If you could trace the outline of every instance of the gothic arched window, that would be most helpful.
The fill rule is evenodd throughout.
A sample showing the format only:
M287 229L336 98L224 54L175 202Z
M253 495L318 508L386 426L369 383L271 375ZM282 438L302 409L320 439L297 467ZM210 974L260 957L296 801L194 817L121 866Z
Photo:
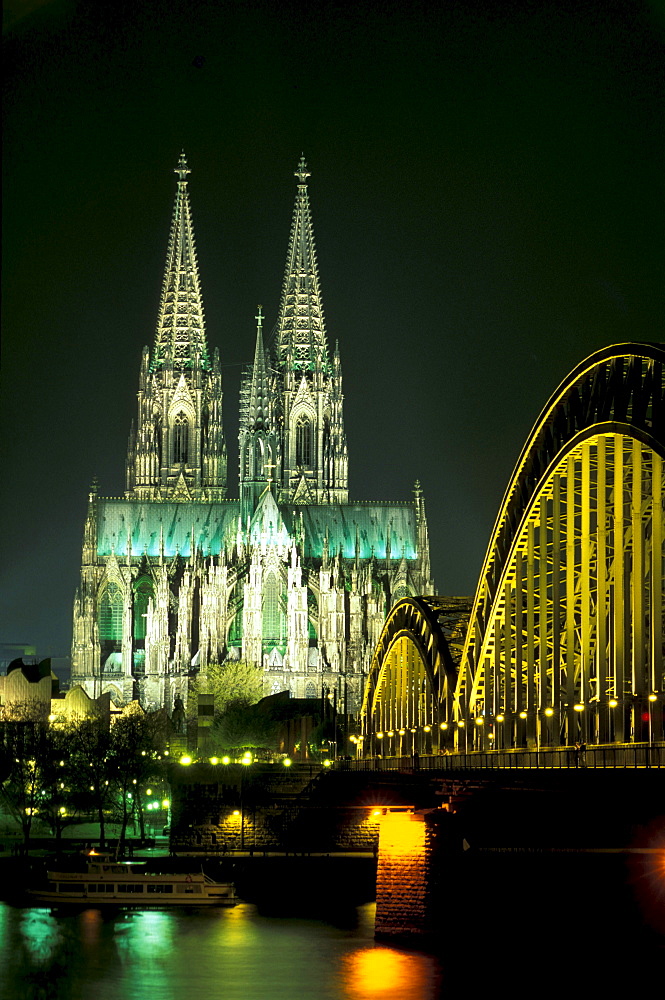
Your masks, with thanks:
M174 464L183 464L188 462L189 434L189 425L187 417L185 413L181 411L176 415L173 424L173 458Z
M296 426L296 466L309 467L312 463L312 425L309 419L304 415L299 417Z
M284 644L286 633L286 625L285 616L282 606L279 582L275 574L271 572L267 577L264 584L262 606L262 637L264 642L272 646Z
M153 587L151 579L146 576L141 576L134 584L134 639L139 640L144 640L146 636L147 612L149 600L154 596Z
M102 596L99 607L98 616L99 633L101 641L121 642L123 625L123 596L120 587L113 582L109 582Z

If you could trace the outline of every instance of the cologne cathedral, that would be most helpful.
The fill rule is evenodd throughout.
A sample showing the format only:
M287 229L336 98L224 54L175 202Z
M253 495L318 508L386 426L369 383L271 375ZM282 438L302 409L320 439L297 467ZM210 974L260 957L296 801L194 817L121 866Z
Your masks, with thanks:
M227 497L227 456L222 415L222 374L218 347L211 355L207 342L188 186L189 171L183 153L176 168L177 188L156 332L152 348L144 347L140 366L137 419L129 435L124 498L110 498L91 491L84 531L81 574L73 615L72 684L80 684L92 698L108 691L118 705L137 698L145 708L172 707L176 698L186 700L188 679L211 664L235 659L262 665L265 695L286 690L296 697L319 697L325 686L350 713L358 710L373 651L389 607L402 596L432 592L424 502L418 484L411 502L349 501L348 458L343 416L342 368L338 344L331 354L326 336L304 158L296 169L297 188L278 318L271 344L264 344L262 309L258 308L254 359L243 378L240 396L239 498Z

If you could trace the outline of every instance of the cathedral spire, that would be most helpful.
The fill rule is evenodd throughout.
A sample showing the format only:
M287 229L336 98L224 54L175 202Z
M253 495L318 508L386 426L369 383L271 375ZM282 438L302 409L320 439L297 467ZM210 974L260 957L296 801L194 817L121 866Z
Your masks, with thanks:
M260 428L268 429L270 422L269 408L270 402L270 388L262 332L263 321L262 306L259 304L256 318L257 324L255 352L247 403L247 420L250 428L256 430Z
M169 366L178 372L199 368L207 371L211 367L206 343L204 317L187 180L190 171L183 151L174 172L178 178L175 203L151 367L153 371Z
M240 489L244 515L250 517L262 494L271 487L274 478L275 460L275 438L272 429L272 411L270 378L263 341L262 328L264 318L260 304L255 318L257 322L254 362L244 377L241 393L239 440L240 450Z
M296 371L310 371L328 367L328 354L311 215L309 201L307 181L310 174L303 154L294 175L298 182L278 321L277 346L277 365L282 372L287 366Z

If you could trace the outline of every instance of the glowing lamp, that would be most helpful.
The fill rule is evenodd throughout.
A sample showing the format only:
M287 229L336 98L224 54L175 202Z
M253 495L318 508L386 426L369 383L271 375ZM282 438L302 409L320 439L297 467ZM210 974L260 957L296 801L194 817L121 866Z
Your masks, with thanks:
M323 762L323 766L326 767L330 767L332 763L329 759L325 759Z
M460 720L456 723L459 728L463 728L465 724L464 721L464 720Z
M447 730L448 726L449 725L445 722L442 722L439 727L442 731L443 731Z
M657 701L657 695L654 693L653 693L648 696L648 700L651 702L653 702Z
M184 766L190 765L192 763L192 759L190 755L185 755L180 758L180 759L179 763Z
M519 718L522 719L526 719L527 717L527 713L524 711L523 711L519 713Z
M211 765L216 765L219 763L219 759L216 757L210 757L209 761Z
M496 716L496 721L499 722L503 722L504 720L504 715L502 714L500 714Z
M168 809L170 804L170 800L166 799L164 799L161 804L163 809Z
M484 724L484 718L482 717L477 717L475 720L476 725L481 726Z
M394 735L394 731L388 731L387 733L388 737L393 737Z
M284 758L283 763L284 767L290 767L292 763L291 759L287 757L288 758Z
M404 729L400 729L399 731L399 735L402 736L404 736L406 731Z
M618 706L618 701L614 698L613 698L609 700L609 706L610 708L614 708Z
M431 726L427 725L425 725L424 728L424 732L425 732L429 733L431 730Z
M227 765L230 763L230 757L226 756L225 755L222 759L222 764Z
M382 739L384 735L383 732L377 732L376 735L377 739Z
M147 788L146 790L146 794L148 795L152 795L152 790L151 788Z
M232 814L235 817L239 817L240 815L240 811L238 810L234 810Z
M585 708L584 704L575 704L574 706L574 710L578 712L582 712Z
M547 707L544 712L545 715L549 717L553 716L554 712L553 708L551 707Z

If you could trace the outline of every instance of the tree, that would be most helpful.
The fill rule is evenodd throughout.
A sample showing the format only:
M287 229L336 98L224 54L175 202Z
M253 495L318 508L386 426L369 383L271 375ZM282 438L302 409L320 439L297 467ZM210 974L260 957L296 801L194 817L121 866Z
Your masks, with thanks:
M227 661L223 664L211 664L194 678L190 679L188 697L188 715L192 720L197 715L198 694L210 694L214 696L214 714L217 719L225 713L228 706L232 703L252 705L259 701L263 694L263 672L257 665L243 661Z
M256 705L248 705L240 701L236 701L227 705L225 712L217 718L211 729L211 744L220 751L231 751L249 748L276 749L279 724Z
M87 718L62 728L68 737L72 769L72 778L73 792L79 802L83 805L89 802L96 813L100 830L99 844L102 849L105 845L105 815L113 804L116 778L113 768L109 761L111 744L108 724L101 718Z
M155 714L135 713L118 718L111 727L109 754L109 768L113 774L119 802L121 821L120 848L124 843L128 823L132 813L138 820L142 840L145 834L142 792L145 784L156 779L161 782L163 771L164 730L162 717Z

